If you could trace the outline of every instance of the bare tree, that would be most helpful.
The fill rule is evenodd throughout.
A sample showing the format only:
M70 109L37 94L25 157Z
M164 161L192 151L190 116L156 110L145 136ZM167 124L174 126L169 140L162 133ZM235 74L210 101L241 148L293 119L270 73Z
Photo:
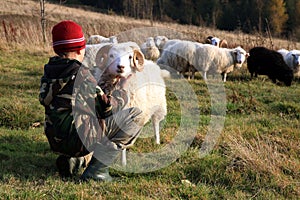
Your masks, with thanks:
M269 22L267 18L265 18L266 24L267 29L266 29L269 39L270 39L271 49L273 49L274 45L271 33L269 25Z
M159 10L160 15L160 19L163 19L164 11L164 6L163 8L164 4L164 0L158 0Z
M41 21L42 33L44 45L46 42L46 30L45 32L46 28L46 24L45 13L45 0L40 0L41 17Z
M144 3L144 13L143 11L144 15L143 18L145 19L149 19L151 23L151 26L153 26L153 3L154 5L153 0L145 0Z
M262 12L264 4L265 3L261 0L256 0L257 7L258 11L258 30L260 34L262 31Z
M153 3L154 5L153 0L150 0L149 10L149 14L151 25L152 27L153 25Z

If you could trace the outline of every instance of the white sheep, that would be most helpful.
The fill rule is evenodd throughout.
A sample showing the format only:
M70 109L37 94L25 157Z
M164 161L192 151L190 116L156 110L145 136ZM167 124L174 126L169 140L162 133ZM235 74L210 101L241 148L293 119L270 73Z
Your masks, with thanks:
M160 51L160 53L166 43L169 39L165 36L155 36L154 39L155 44L158 48Z
M289 51L285 49L281 49L277 51L283 56L284 60L289 67L293 70L294 74L297 74L299 72L300 64L300 51L298 50L293 50Z
M218 46L218 48L221 40L221 39L217 37L213 37L212 39L211 37L211 44L215 46Z
M146 41L141 46L141 50L145 57L145 59L146 59L150 60L155 61L159 58L160 54L160 52L158 48L155 44L154 39L153 37L148 37Z
M99 49L99 45L89 45L86 49L86 55L92 55L92 62L83 62L85 64L90 63L95 62L97 66L96 69L101 72L95 72L96 76L102 75L97 79L100 86L108 93L110 92L114 95L114 88L111 86L118 87L118 81L119 77L129 77L124 89L128 91L129 99L128 104L124 107L137 107L142 110L143 126L151 119L153 126L157 144L160 144L159 124L165 117L167 113L166 92L166 86L162 74L165 74L158 65L151 61L145 60L137 44L132 42L128 42L126 43L122 43L106 45L100 44L102 45ZM124 150L122 156L122 164L126 165L126 150ZM98 53L94 54L96 50Z
M179 39L170 39L166 41L161 48L161 55L163 52L163 50L169 48L169 46L173 45L178 42L179 42L183 41Z
M193 67L193 62L195 55L196 50L196 46L194 42L185 40L169 40L165 45L162 54L158 60L157 59L157 64L161 66L162 68L165 66L171 67L181 74L183 74L183 75L187 72L189 72L188 77L188 79L192 78L193 80L196 70L194 66Z
M204 80L208 79L207 78L207 73L213 73L211 74L221 73L223 77L223 81L226 82L226 77L229 72L233 71L234 68L240 68L245 61L248 54L247 54L245 50L240 47L238 47L234 49L220 48L212 45L207 44L203 44L201 45L197 45L194 63L194 65L196 69L202 72Z
M126 107L138 107L143 111L142 115L144 120L144 125L151 119L152 124L154 129L155 137L156 144L160 144L159 124L165 117L167 113L166 88L164 80L164 73L157 64L149 60L145 60L144 67L143 71L138 71L131 76L125 88L129 93L129 98L130 100Z
M107 43L118 43L118 41L116 36L110 36L109 38L99 35L92 35L88 38L87 43L88 44L92 44Z
M287 53L288 55L289 51L290 50L284 49L280 49L276 51L279 52L283 57L286 56Z

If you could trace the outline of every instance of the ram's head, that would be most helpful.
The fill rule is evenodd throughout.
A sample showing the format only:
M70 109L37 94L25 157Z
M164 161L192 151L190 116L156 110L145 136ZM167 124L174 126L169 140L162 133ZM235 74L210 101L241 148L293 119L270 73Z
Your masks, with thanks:
M106 45L101 48L98 52L96 58L96 63L98 67L112 75L116 76L117 77L126 77L133 73L137 71L142 71L144 66L144 56L142 52L140 50L136 43L131 42L127 42L125 43L121 43L110 45Z

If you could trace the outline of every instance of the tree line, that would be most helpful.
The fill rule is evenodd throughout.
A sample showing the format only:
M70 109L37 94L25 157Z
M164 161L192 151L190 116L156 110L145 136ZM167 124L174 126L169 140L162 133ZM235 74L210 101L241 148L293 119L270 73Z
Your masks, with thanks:
M261 33L269 30L276 37L294 38L300 35L300 0L72 0L64 0L64 2L73 3L80 3L86 5L92 6L100 11L133 17L137 19L147 19L159 21L177 22L183 24L188 24L200 26L205 26L229 31L240 30L246 33Z

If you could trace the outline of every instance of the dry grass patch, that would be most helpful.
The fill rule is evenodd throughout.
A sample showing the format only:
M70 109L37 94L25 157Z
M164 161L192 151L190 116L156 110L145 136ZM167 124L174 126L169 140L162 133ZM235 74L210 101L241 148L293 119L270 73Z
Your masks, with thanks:
M228 145L230 149L230 156L232 160L232 166L235 168L240 168L237 170L252 170L258 173L264 174L268 174L273 177L277 186L282 189L285 190L285 189L293 191L295 194L300 195L300 187L299 183L300 177L300 167L299 158L292 156L288 153L290 148L295 148L294 150L299 152L299 146L297 146L296 141L289 141L289 139L276 136L269 137L267 136L258 136L251 139L245 139L242 133L239 133L235 135L227 135Z

